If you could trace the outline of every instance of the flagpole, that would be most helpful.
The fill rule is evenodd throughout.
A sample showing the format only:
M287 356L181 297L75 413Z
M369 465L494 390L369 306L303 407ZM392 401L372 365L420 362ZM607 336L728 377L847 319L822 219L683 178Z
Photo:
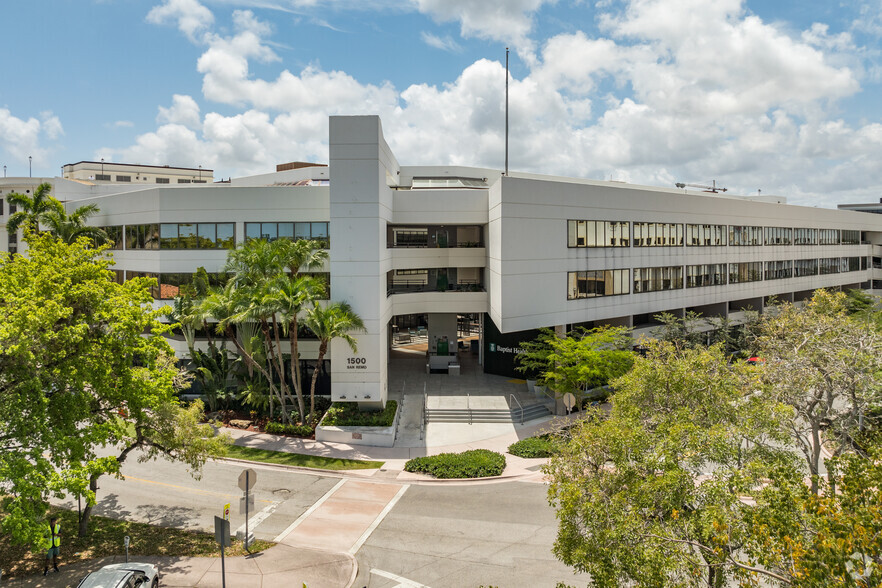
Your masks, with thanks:
M505 92L505 175L508 176L509 166L509 48L506 46L506 69Z

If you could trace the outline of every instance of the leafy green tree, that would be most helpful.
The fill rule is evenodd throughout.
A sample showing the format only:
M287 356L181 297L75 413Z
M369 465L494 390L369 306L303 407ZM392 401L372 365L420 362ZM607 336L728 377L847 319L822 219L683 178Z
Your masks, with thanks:
M89 504L94 503L94 480L103 473L116 473L124 457L99 457L97 449L106 444L125 450L133 444L180 458L196 469L220 441L211 440L211 428L197 425L177 403L174 385L178 375L171 348L161 335L165 328L159 321L159 313L150 310L149 280L139 279L117 284L108 268L113 261L84 238L69 245L49 234L28 234L29 257L19 256L0 262L0 478L4 487L2 528L18 542L42 544L42 520L49 496L84 495Z
M784 303L773 313L765 314L760 326L761 334L757 342L764 364L760 370L768 393L773 400L793 408L793 416L785 422L793 445L803 453L812 480L812 490L817 493L822 457L822 443L827 442L835 455L851 451L863 451L858 439L866 415L882 403L882 336L869 322L851 319L846 295L821 290L803 306Z
M87 237L99 246L108 243L110 239L105 231L99 227L86 225L87 220L99 212L97 205L91 204L78 207L68 215L63 204L50 196L51 207L39 216L39 221L45 226L49 232L66 243L71 244L81 237Z
M741 550L748 537L743 496L750 496L774 466L794 469L794 459L778 447L784 438L775 419L785 408L767 404L762 397L743 392L754 387L757 376L743 363L730 364L719 346L684 348L665 341L647 340L647 357L636 359L632 370L612 383L616 390L608 419L598 412L574 427L560 455L552 458L546 470L551 480L548 497L558 511L559 529L553 552L565 563L590 574L595 585L610 587L635 584L650 586L725 586L728 580L750 578L760 574L774 579L776 573L760 569Z
M308 327L319 339L319 349L316 367L313 374L310 391L310 421L314 420L315 404L315 389L322 363L331 341L338 338L344 340L354 352L357 352L357 342L351 334L354 331L363 331L365 327L362 320L346 302L333 302L326 305L316 304L306 312L305 322Z
M20 229L28 230L35 232L39 230L39 222L44 214L54 209L53 200L50 194L52 187L50 183L41 183L34 191L32 197L26 194L14 193L7 194L7 202L11 205L15 205L18 210L7 219L7 231L12 234Z
M633 354L630 350L631 342L629 330L624 327L602 327L589 330L577 329L561 339L548 329L543 329L535 341L521 343L524 352L518 356L519 370L531 374L536 374L538 383L546 387L558 397L571 392L580 400L591 390L604 385L627 372L633 363Z

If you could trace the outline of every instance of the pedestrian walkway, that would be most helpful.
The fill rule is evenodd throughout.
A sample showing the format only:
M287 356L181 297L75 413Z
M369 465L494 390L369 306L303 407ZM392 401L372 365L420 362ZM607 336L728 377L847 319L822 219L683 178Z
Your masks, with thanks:
M409 485L393 484L381 484L347 479L343 479L277 538L276 542L286 545L308 547L336 552L356 553L372 532L407 489Z

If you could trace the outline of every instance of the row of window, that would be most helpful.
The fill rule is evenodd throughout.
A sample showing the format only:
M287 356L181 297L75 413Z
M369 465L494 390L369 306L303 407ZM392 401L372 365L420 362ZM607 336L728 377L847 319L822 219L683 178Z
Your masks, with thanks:
M639 293L721 285L816 275L851 272L867 268L867 257L836 257L832 258L711 264L638 268L633 268L633 293ZM629 294L628 269L568 272L567 299L577 299Z
M856 230L747 226L704 224L661 223L612 221L568 220L568 248L595 247L631 247L631 225L633 225L633 247L726 246L791 245L831 245L860 243L860 231Z
M194 273L164 273L113 270L116 282L121 283L127 280L141 277L152 278L156 280L156 284L149 289L153 298L157 300L169 300L181 295L183 290L190 288L193 283ZM213 287L223 287L231 275L224 273L208 273L209 285ZM325 288L325 295L322 299L329 299L330 291L330 274L322 272L309 274L323 281Z
M278 239L289 239L296 240L303 239L320 241L326 249L329 245L329 222L245 222L245 239L264 239L272 241Z
M113 241L112 249L122 249L122 243L125 242L125 250L145 249L149 250L164 249L231 249L235 247L235 223L153 223L151 224L101 227ZM247 222L245 226L246 240L263 238L269 240L273 240L281 238L318 240L325 249L329 246L329 222L281 222L253 223Z
M181 184L200 183L207 183L207 180L197 179L177 179L177 183ZM115 175L115 182L131 182L132 180L131 175ZM111 181L112 178L110 174L99 174L94 175L96 181ZM155 180L157 184L169 184L171 179L158 176Z

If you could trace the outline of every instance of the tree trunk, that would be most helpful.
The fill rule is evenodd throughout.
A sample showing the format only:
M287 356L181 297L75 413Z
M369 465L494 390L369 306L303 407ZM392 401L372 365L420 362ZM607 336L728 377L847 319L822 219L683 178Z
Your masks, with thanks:
M301 422L304 422L305 407L301 383L301 378L299 360L298 337L297 329L298 327L296 317L289 324L289 338L291 350L291 375L301 417Z
M78 537L83 537L87 536L89 519L94 505L88 504L88 500L84 509L83 509L81 518L79 524ZM94 493L96 493L98 488L97 483L100 474L93 474L90 476L89 489Z
M327 340L322 340L320 344L317 362L312 379L310 393L310 423L314 418L314 398L316 385L323 358L326 353L328 344Z
M246 360L246 365L255 367L267 379L271 394L281 397L276 388L271 376L264 367L257 363L254 359L244 348L238 340L233 334L232 327L227 327L227 335L233 342L237 350ZM281 410L283 416L289 423L291 421L287 414L284 404L282 402Z
M280 352L277 357L276 351L269 328L269 323L265 320L261 320L260 322L267 349L267 353L268 371L271 377L274 363L280 377L280 390L278 391L280 403L280 407L284 418L289 424L294 424L285 407L286 403L286 397L291 396L287 394L286 385L286 379L280 357ZM271 379L270 383L271 389L274 385Z

